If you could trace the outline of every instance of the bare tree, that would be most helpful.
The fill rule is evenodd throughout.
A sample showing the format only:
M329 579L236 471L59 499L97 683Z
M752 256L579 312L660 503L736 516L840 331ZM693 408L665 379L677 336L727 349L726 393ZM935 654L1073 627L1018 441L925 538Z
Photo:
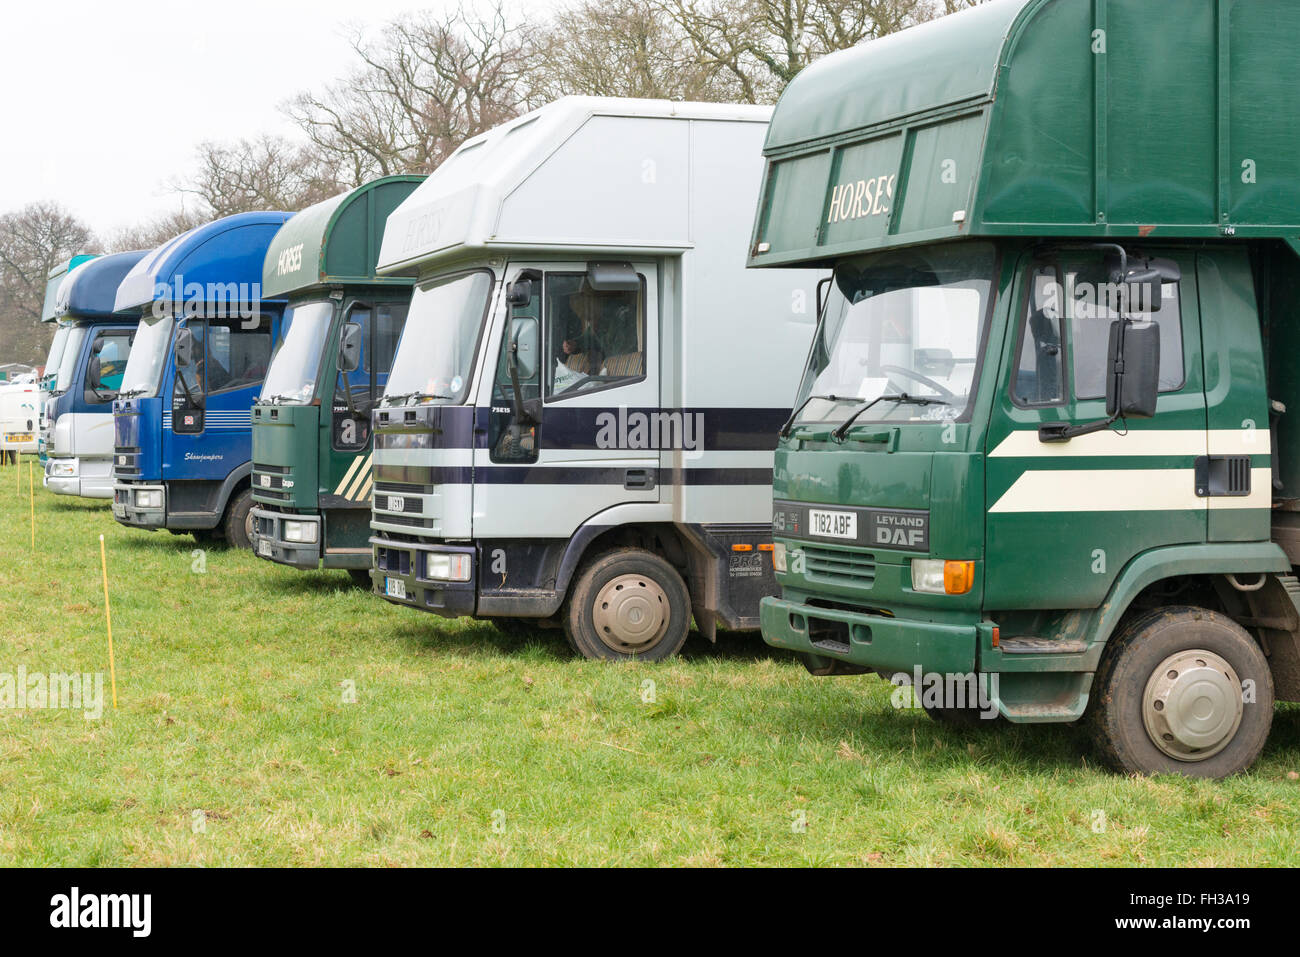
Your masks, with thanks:
M232 144L205 142L198 147L199 168L197 173L181 191L195 195L213 218L257 210L299 210L336 194L346 188L334 168L318 159L310 148L279 137L264 135L252 140L244 139Z
M526 72L533 64L533 50L527 32L513 21L500 4L480 16L461 9L440 17L426 12L393 20L374 44L358 33L351 42L363 65L347 78L319 93L303 92L288 104L285 110L306 135L319 156L333 166L347 186L357 186L378 175L431 171L464 140L518 115L529 103Z
M54 202L38 202L0 217L0 355L4 361L43 362L51 334L40 323L48 274L56 265L78 253L86 252L94 243L92 233L81 221Z
M622 6L611 6L598 0L582 0L561 10L533 36L537 68L532 81L531 98L540 103L567 94L656 98L703 101L730 101L738 97L737 83L715 63L702 58L689 42L686 33L656 0L631 0Z
M104 244L107 253L152 249L185 232L211 220L212 216L204 209L187 209L183 207L172 213L165 214L129 227L118 230L110 235Z
M687 0L651 0L678 24L700 61L728 74L738 87L738 98L750 102L773 102L788 82L812 61L828 53L892 33L944 12L933 0Z

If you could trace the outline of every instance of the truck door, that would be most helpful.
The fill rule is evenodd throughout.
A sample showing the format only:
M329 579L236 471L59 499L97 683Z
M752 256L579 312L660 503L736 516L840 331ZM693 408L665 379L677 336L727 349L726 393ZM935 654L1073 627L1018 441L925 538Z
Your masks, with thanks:
M1149 316L1161 329L1160 393L1155 417L1117 422L1106 430L1057 442L1040 441L1039 426L1055 423L1085 424L1105 418L1105 376L1110 325L1120 313L1105 251L1048 251L1021 262L986 446L986 608L1083 608L1100 604L1120 570L1139 552L1162 545L1206 541L1207 501L1196 493L1196 462L1207 450L1207 416L1201 358L1201 335L1194 256L1185 253L1151 252L1179 264L1182 280L1164 285L1161 308Z
M185 323L191 337L189 364L184 364L178 354L172 389L170 427L164 429L168 447L164 449L164 463L178 473L164 478L223 481L234 469L251 459L251 407L257 396L269 365L272 337L269 320L264 318L260 326L251 329L191 319ZM183 340L178 332L177 348Z
M496 338L489 356L492 383L486 416L486 442L474 451L474 538L568 538L583 524L618 504L659 501L659 384L659 321L656 267L650 264L596 266L578 263L513 264L508 271L493 328ZM509 365L512 348L517 359L518 398Z

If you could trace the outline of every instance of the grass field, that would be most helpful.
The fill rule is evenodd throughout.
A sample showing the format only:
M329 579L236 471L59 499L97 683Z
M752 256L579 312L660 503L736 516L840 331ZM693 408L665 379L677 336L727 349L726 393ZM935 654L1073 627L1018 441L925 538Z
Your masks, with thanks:
M753 636L724 636L716 647L693 635L683 658L669 664L613 666L575 660L558 631L513 638L485 623L451 622L390 605L353 588L342 572L305 574L220 548L196 555L191 537L126 530L113 522L106 503L56 497L36 486L36 551L30 550L25 461L20 498L12 466L0 472L0 673L108 672L98 535L107 541L119 707L94 720L65 709L0 710L0 865L398 865L411 864L750 865L1252 865L1300 863L1300 747L1300 707L1279 706L1271 742L1252 774L1222 783L1121 778L1096 769L1081 733L1056 726L958 732L889 705L891 687L875 678L816 679Z

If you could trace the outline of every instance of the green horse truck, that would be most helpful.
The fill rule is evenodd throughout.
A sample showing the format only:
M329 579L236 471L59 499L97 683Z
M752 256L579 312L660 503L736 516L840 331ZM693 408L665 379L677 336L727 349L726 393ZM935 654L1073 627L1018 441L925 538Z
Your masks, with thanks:
M1102 758L1124 772L1220 777L1247 769L1265 747L1276 701L1300 701L1300 219L1300 113L1293 102L1300 8L1287 0L1000 0L819 60L793 80L775 109L765 146L767 169L750 252L751 267L833 267L792 419L782 430L774 467L774 563L782 594L761 604L764 639L799 654L814 675L875 673L911 690L936 719L966 722L978 715L1021 723L1087 721Z
M384 389L413 291L411 279L376 276L375 266L387 216L422 182L423 176L390 176L300 211L282 227L267 251L262 293L289 299L280 346L272 359L260 398L252 409L253 490L253 548L258 556L302 569L344 568L368 588L371 550L368 542L372 486L370 410Z

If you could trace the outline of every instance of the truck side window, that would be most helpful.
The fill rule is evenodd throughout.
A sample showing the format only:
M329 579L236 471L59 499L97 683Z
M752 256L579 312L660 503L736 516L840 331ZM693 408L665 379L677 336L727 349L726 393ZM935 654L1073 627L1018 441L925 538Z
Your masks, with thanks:
M393 362L409 308L406 303L380 303L376 305L371 338L371 348L366 351L364 369L371 375L372 393L376 397L382 393Z
M1064 401L1063 374L1062 306L1060 285L1055 267L1036 267L1030 277L1029 298L1026 319L1022 329L1018 364L1012 384L1013 398L1017 404L1030 406L1058 404Z
M177 363L174 377L172 406L174 411L200 410L204 408L205 385L208 363L205 352L205 347L208 329L206 322L190 318L185 325L192 335L191 361L187 367Z
M516 421L514 408L516 397L508 363L513 337L519 332L521 320L532 320L539 324L542 319L542 280L538 277L532 280L533 295L527 304L511 306L500 343L490 414L489 440L492 461L515 462L530 462L537 460L537 424ZM536 367L529 376L525 370L516 370L522 400L539 398L541 369Z
M86 380L87 401L100 404L111 401L120 387L134 336L134 332L120 331L105 331L99 333L92 347L91 356L98 361L88 364Z
M207 392L211 394L256 385L265 377L271 354L271 337L269 331L213 326L208 329L207 356Z
M646 330L644 282L639 290L597 292L587 284L585 274L548 274L546 280L546 307L547 315L545 363L548 399L617 385L644 378Z
M1098 262L1070 270L1067 277L1067 307L1069 311L1074 392L1076 400L1104 398L1110 325L1120 314L1117 292L1102 265ZM1177 282L1163 285L1161 308L1148 316L1159 326L1160 344L1159 392L1177 392L1185 383L1179 288Z

